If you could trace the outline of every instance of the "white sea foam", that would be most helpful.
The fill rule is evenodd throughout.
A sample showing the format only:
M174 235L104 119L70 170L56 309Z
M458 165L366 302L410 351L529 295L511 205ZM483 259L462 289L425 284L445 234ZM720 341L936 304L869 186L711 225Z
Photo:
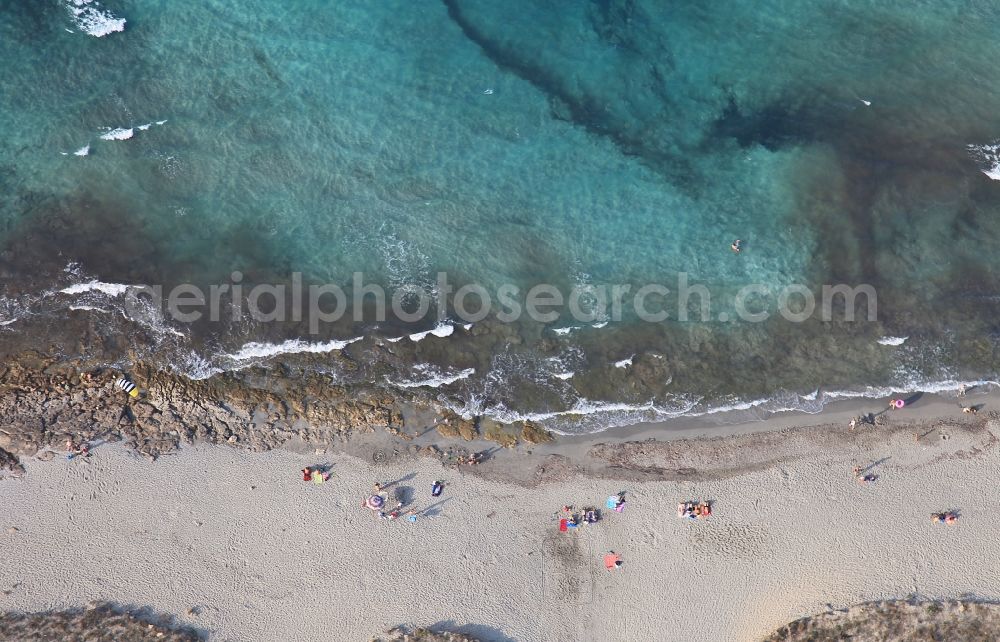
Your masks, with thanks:
M592 327L599 329L606 327L608 324L607 320L603 322L601 322L592 324Z
M575 330L579 329L579 326L567 326L569 327L555 328L554 327L553 332L558 335L567 335Z
M102 8L96 0L67 0L66 7L78 28L92 36L101 37L125 30L126 19L119 18L110 12Z
M279 344L255 342L251 342L244 345L236 353L225 355L235 361L243 361L267 358L283 354L310 353L325 353L342 349L353 342L360 341L362 336L346 340L334 340L317 343L312 343L296 339L287 340Z
M145 131L151 128L152 127L152 123L146 123L148 124L141 125L136 128L140 130Z
M90 145L88 144L72 153L77 156L85 156L89 155L90 151Z
M452 335L454 331L454 326L447 324L442 324L432 329L427 331L410 334L409 339L414 342L418 342L430 335L442 338Z
M616 368L625 368L632 365L633 361L634 355L633 355L625 359L618 361L614 364Z
M162 125L169 121L165 120L158 120L160 121L155 121L155 124L158 125Z
M131 286L124 284L99 282L101 281L94 280L84 283L74 284L60 290L61 293L75 295L97 291L113 297L124 294Z
M884 337L877 340L877 344L888 346L898 346L903 344L909 337L896 337L890 336L888 337Z
M873 398L877 399L920 392L930 394L948 393L958 391L963 386L970 388L976 386L1000 386L1000 382L989 380L965 380L947 379L949 380L914 382L903 384L880 386L868 386L860 390L842 390L823 392L822 396L831 399Z
M475 373L475 368L470 368L464 369L456 373L451 373L441 372L432 366L425 365L421 364L414 368L421 376L421 378L396 382L393 385L404 388L429 387L436 388L453 383L462 379L466 379Z
M967 148L971 155L979 162L981 171L987 176L993 180L1000 180L1000 143L992 143L994 144L968 145Z
M208 360L194 352L190 351L179 358L176 362L171 361L171 368L175 371L192 380L201 380L209 378L217 374L221 374L224 370L215 366Z
M553 376L561 380L568 380L575 376L575 372L569 371L571 372L554 373Z
M75 311L93 311L105 313L109 313L109 310L95 306L85 305L70 305L68 309Z
M99 137L104 140L117 141L126 140L132 138L134 134L134 129L130 128L127 129L123 128L114 128L109 130Z

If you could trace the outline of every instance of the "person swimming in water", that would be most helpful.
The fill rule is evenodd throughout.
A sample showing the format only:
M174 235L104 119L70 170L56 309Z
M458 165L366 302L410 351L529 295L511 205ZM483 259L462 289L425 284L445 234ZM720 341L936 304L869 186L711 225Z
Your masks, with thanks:
M735 239L731 245L731 248L734 253L740 253L741 251L741 245L742 241L739 239Z

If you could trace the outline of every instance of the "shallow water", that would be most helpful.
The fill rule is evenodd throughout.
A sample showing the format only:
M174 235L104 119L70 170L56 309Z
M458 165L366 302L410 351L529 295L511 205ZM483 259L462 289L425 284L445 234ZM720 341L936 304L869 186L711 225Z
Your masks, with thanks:
M710 288L714 304L709 322L645 324L628 315L599 329L564 318L547 326L524 320L510 328L387 344L399 357L358 371L378 382L437 382L449 402L470 412L545 417L565 428L596 408L607 408L586 427L769 399L763 406L813 408L817 388L861 391L994 376L997 350L999 184L986 174L997 171L1000 103L997 32L1000 9L988 2L728 2L706 6L638 0L534 3L446 0L426 3L222 2L90 2L106 21L80 23L67 0L4 7L0 30L0 132L0 237L5 283L0 333L22 333L26 311L57 320L71 305L115 309L105 293L41 296L75 282L219 284L239 269L250 283L283 282L299 271L307 282L347 284L353 271L393 288L411 282L433 290L436 272L447 272L453 283L500 285L675 284L678 272ZM240 352L247 343L319 342L379 334L394 337L434 327L434 320L408 327L365 320L306 336L301 325L232 324L156 331L149 352L195 374L243 366L271 350ZM753 282L771 286L871 283L878 292L878 321L859 323L721 323L738 289ZM367 364L377 360L363 342L345 348ZM900 345L880 345L883 337L910 337ZM745 241L739 256L727 247L735 237Z

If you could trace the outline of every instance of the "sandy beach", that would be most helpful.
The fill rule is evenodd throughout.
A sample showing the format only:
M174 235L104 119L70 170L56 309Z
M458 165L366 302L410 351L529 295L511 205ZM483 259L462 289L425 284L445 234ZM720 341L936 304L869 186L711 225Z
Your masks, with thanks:
M4 563L0 568L3 609L31 611L80 606L97 599L168 613L214 640L367 639L401 623L465 632L487 641L614 640L758 640L792 619L861 602L908 597L1000 599L1000 547L993 536L1000 524L994 489L1000 481L999 422L958 416L943 420L902 423L850 432L835 425L701 439L588 446L588 457L625 463L626 469L657 467L677 472L676 480L624 481L577 473L561 454L538 452L518 460L541 469L541 483L525 483L509 473L518 453L507 453L473 469L444 468L436 458L397 457L378 465L347 454L305 454L286 449L257 454L222 446L189 446L150 463L121 444L98 446L88 459L25 460L26 476L0 482ZM403 494L419 512L416 522L381 520L360 504L376 480ZM606 511L600 523L559 533L557 513L563 504L602 506L606 496L625 490L628 499L624 513ZM712 500L715 513L707 520L678 519L676 503L690 499ZM332 478L323 485L303 483L298 469L318 462L331 464ZM608 573L600 558L610 549L622 554L624 567ZM958 524L932 524L932 511L959 510ZM879 477L867 486L852 478L854 465ZM430 497L430 485L439 478L447 484L440 499Z

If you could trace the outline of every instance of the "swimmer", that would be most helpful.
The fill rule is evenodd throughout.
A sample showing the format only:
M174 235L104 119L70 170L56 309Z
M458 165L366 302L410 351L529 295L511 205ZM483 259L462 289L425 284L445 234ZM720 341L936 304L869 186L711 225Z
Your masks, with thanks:
M741 245L742 241L739 239L735 239L731 245L731 248L734 253L740 253L741 249Z

